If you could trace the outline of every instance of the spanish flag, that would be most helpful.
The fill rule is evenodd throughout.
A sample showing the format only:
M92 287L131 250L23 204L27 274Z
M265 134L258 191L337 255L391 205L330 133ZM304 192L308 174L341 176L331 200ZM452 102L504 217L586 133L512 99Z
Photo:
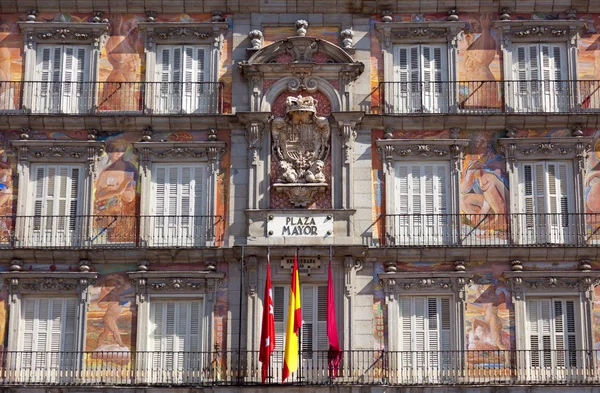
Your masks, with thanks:
M295 372L298 368L299 346L299 336L302 323L302 317L300 293L300 286L297 261L297 252L294 258L294 263L292 273L292 282L290 292L288 311L288 316L286 332L286 337L284 357L284 362L282 376L283 383L291 373Z

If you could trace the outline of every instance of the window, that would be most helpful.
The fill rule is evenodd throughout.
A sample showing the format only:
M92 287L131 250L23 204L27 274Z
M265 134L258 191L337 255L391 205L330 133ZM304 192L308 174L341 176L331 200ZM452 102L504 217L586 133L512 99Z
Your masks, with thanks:
M203 371L202 366L204 361L201 344L202 320L202 299L193 300L173 299L158 299L151 301L150 310L149 340L151 355L150 379L154 382L169 383L173 382L182 383L197 379L199 374Z
M537 162L522 162L520 177L522 181L520 185L520 191L522 207L519 223L519 228L524 228L521 241L525 243L571 243L574 229L575 216L573 217L572 198L571 194L573 189L571 167L570 162L539 161Z
M444 162L416 163L397 162L395 170L397 178L394 193L397 199L395 211L398 231L396 235L400 237L399 241L410 239L416 243L444 242L448 235L448 207L449 191L448 187L449 167L448 163Z
M21 311L21 320L20 351L23 351L21 359L21 366L18 370L25 375L35 378L44 375L45 380L56 380L61 375L69 374L76 365L77 359L75 351L77 318L77 298L27 298L23 299Z
M203 247L214 246L223 230L221 216L215 216L217 192L216 187L221 155L225 152L226 143L215 140L203 142L144 142L134 143L135 150L140 154L141 212L142 217L139 237L148 245L154 247Z
M528 368L545 368L556 370L573 367L577 367L577 351L578 345L577 322L579 318L576 311L579 301L556 298L541 298L539 299L529 299L526 304L530 355Z
M15 247L84 247L89 236L88 227L92 185L98 158L104 151L104 142L94 141L80 141L18 140L11 143L18 152L19 165L18 170L19 187L15 239Z
M593 233L593 223L585 214L584 191L584 170L587 166L587 157L591 147L591 138L583 136L574 128L572 137L522 138L501 138L499 142L507 163L510 197L510 223L512 235L511 241L516 244L577 244L591 241L585 233ZM509 136L513 134L511 130L506 130Z
M462 272L399 272L393 267L378 275L383 285L387 309L388 347L391 354L389 369L398 371L392 373L390 381L397 384L436 383L451 376L454 370L460 370L462 362L460 350L465 347L464 304L466 297L466 289L472 275Z
M46 246L59 246L70 245L80 240L83 223L80 200L82 192L81 188L83 177L83 165L34 164L32 168L33 176L31 188L33 192L31 203L32 216L26 218L31 238L31 244Z
M394 101L394 107L398 113L440 113L447 112L448 108L447 82L446 51L445 45L395 45L393 49L394 83L391 87L392 89L391 95Z
M97 64L105 41L104 37L108 34L109 26L107 22L90 23L86 22L29 22L17 22L22 33L27 39L27 43L24 47L24 83L22 108L25 112L55 114L89 113L94 106L98 69Z
M559 112L567 110L569 102L568 83L566 64L566 49L564 44L519 44L513 46L513 72L516 88L513 92L515 101L515 110L519 112Z
M314 366L326 364L327 360L327 351L329 348L327 334L327 285L302 284L301 291L302 314L303 320L301 332L302 367L308 370L312 370ZM274 314L276 338L276 351L283 351L285 347L285 341L289 293L289 286L274 286ZM280 365L275 366L281 368Z
M386 206L382 241L391 246L449 245L459 241L457 216L459 211L458 204L458 188L464 151L469 142L463 139L440 139L436 140L414 139L382 139L375 142L382 156L385 179Z
M399 302L400 310L400 333L401 353L400 363L402 368L409 369L415 376L431 378L442 370L450 367L452 344L452 328L450 308L451 298L445 297L421 296L417 297L403 296Z
M206 179L207 165L194 165L156 164L152 170L153 177L152 182L154 199L150 226L154 228L154 233L152 245L158 246L163 245L182 246L205 245L212 228L208 223L206 200Z
M39 45L37 51L36 77L33 88L33 93L37 100L33 108L34 112L45 113L83 113L89 109L90 88L88 72L89 68L89 49L84 46L56 45Z
M593 326L594 289L596 277L589 269L589 260L580 260L580 271L520 271L504 272L505 281L510 285L514 303L515 337L517 356L516 361L520 377L527 381L566 380L582 380L594 373L593 331L587 327ZM521 265L520 261L512 260L512 264Z
M208 48L201 46L182 46L160 45L157 50L156 70L157 72L156 79L160 86L156 90L156 111L162 113L209 113L213 111L218 90L215 84L209 83L211 79L209 65Z

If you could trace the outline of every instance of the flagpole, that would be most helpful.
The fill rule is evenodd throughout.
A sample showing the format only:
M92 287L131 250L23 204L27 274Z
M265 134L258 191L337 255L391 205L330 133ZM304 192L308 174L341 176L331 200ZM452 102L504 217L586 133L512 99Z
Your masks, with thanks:
M302 328L298 329L298 344L299 342L298 349L298 381L301 382L302 378L302 332ZM299 252L299 247L297 247L296 252L296 260L298 260ZM298 288L301 295L301 289L299 285ZM298 278L299 276L299 266L298 268Z
M243 270L244 268L244 264L245 250L242 244L242 253L240 263L240 284L239 305L238 342L237 350L238 354L238 362L237 373L238 385L241 378L241 347L242 325L242 316L243 308L242 304L243 298L243 278L244 274Z

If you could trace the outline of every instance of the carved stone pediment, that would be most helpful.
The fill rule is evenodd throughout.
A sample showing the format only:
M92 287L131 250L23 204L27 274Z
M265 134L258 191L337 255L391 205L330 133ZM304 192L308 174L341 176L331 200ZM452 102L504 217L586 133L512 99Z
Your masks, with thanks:
M179 44L183 43L212 45L219 48L222 45L225 33L228 29L228 24L224 22L210 22L202 23L194 22L186 23L162 22L158 23L152 22L143 22L139 24L141 30L146 32L147 47L151 47L155 44Z
M564 41L569 39L573 39L581 32L585 25L585 21L581 20L550 20L546 21L542 20L515 20L513 21L497 21L493 22L493 27L502 33L502 37L506 42L515 41L539 41L540 39L546 41Z
M399 272L397 273L380 273L379 278L384 288L386 295L394 297L406 293L422 292L435 293L455 293L459 299L464 300L466 295L465 292L466 286L472 283L472 274L463 272L437 272L431 273Z
M390 47L394 43L446 42L456 46L458 34L466 27L466 22L446 22L430 21L428 22L392 22L384 23L380 22L374 24L384 48Z
M571 160L575 160L578 170L585 171L587 158L592 146L592 137L551 137L549 138L502 138L498 140L499 144L508 164L512 166L519 160L554 159Z
M97 273L87 272L45 272L37 271L33 272L29 271L9 272L2 272L0 275L8 289L11 302L15 302L15 296L24 294L49 295L53 295L57 294L64 295L79 295L84 302L87 298L87 291L90 285L94 285L97 279Z
M383 161L389 169L395 160L417 160L421 159L434 160L442 160L453 161L457 170L460 170L462 162L465 157L465 150L469 143L467 139L408 139L404 140L396 139L382 139L376 141L377 149Z
M142 301L147 301L147 296L153 294L200 294L208 296L212 298L218 288L223 282L224 274L210 270L205 271L141 271L129 273L129 277L132 281L132 285L136 290L139 297Z
M109 23L65 22L18 22L18 26L26 37L27 46L32 47L33 42L42 43L56 43L91 44L96 47L100 46L103 36L107 35L109 30Z
M98 141L75 141L69 140L65 141L61 140L20 140L10 142L17 155L19 162L28 161L59 162L68 162L72 163L77 162L88 164L90 174L94 174L96 170L96 165L99 158L105 151L105 146L104 142Z
M515 299L521 299L524 293L537 293L541 292L552 293L558 290L570 290L583 293L587 296L593 296L593 288L600 283L600 275L598 272L584 271L520 271L516 272L504 272L503 275L511 287L511 291Z
M190 161L197 162L206 161L212 164L216 170L221 157L226 151L227 143L218 141L207 141L205 142L138 142L134 143L134 152L138 154L140 158L140 166L145 172L152 161L170 162Z

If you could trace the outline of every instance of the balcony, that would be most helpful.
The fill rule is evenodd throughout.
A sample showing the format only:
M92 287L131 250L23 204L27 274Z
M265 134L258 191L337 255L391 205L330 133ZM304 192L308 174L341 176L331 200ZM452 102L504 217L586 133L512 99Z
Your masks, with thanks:
M381 232L380 245L386 247L410 247L433 246L462 247L506 247L510 246L545 247L549 246L576 247L597 247L600 243L600 214L588 213L557 213L535 214L391 214L380 217Z
M518 351L496 350L438 351L365 351L343 351L339 367L328 367L328 351L302 352L299 370L286 380L285 385L377 385L400 386L488 385L595 385L600 383L599 353L595 350L534 350ZM116 386L250 386L261 385L261 364L258 360L258 352L221 351L215 352L1 352L0 385L77 386L111 385ZM281 384L283 351L276 351L272 355L266 384Z
M80 216L8 216L0 217L0 248L34 248L65 249L119 248L192 248L215 247L222 232L223 221L221 216L128 216L82 215Z
M509 81L413 82L384 82L379 84L379 92L381 99L380 113L393 115L424 114L471 114L478 115L511 113L536 114L553 113L600 113L600 80L565 81L559 80L547 80Z
M182 115L219 114L223 113L223 84L219 82L197 82L191 83L159 82L0 82L0 114L53 114L76 115L133 115L137 114L158 115Z

